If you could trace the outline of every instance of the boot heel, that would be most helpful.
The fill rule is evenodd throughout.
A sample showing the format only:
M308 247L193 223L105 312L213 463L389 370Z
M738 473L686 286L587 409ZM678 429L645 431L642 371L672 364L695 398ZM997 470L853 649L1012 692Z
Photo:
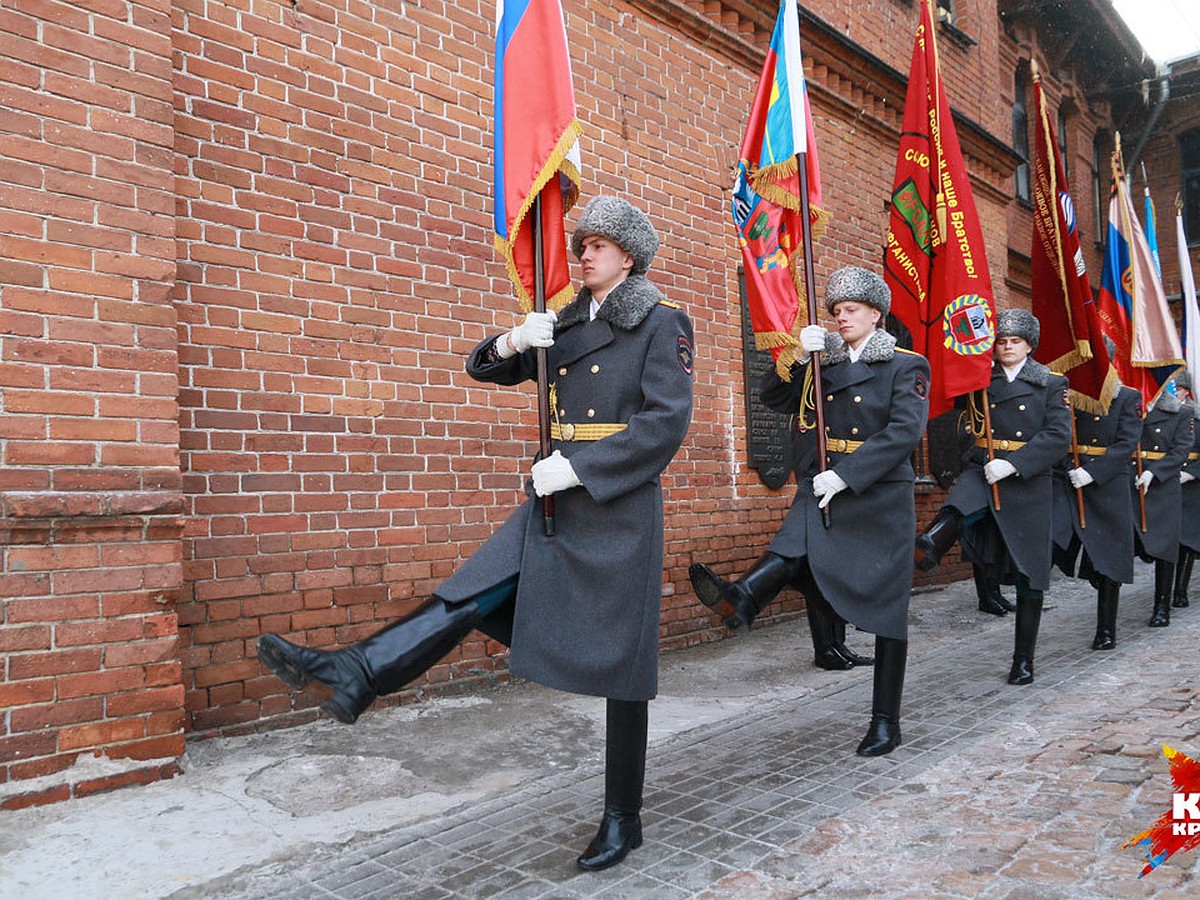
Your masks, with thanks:
M367 709L376 698L376 694L368 689L341 689L322 703L321 708L342 724L351 725L355 724L361 713ZM363 685L358 687L364 688L367 686Z

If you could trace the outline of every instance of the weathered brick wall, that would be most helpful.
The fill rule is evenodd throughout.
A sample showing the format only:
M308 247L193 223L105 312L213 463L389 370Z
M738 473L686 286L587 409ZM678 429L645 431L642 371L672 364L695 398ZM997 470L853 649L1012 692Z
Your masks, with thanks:
M0 783L35 778L11 796L8 786L0 784L0 807L42 802L171 774L183 746L183 697L174 605L182 579L175 314L167 296L175 275L169 1L5 4L0 10L3 178L0 187L0 571Z

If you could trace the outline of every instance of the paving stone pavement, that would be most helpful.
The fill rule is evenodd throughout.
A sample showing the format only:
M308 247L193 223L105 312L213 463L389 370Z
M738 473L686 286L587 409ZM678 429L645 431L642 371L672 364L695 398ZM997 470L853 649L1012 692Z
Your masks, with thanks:
M600 760L524 781L511 790L384 833L313 848L306 855L247 868L170 894L177 900L202 897L442 900L446 898L761 898L767 900L810 896L958 898L1200 897L1200 853L1183 851L1140 880L1143 854L1121 845L1170 808L1172 786L1161 745L1200 755L1200 605L1176 611L1169 629L1148 629L1153 570L1139 565L1138 581L1123 591L1115 651L1090 651L1095 595L1084 583L1059 578L1052 586L1042 624L1033 685L1006 685L1013 621L977 614L970 584L915 596L901 747L887 757L863 760L852 753L865 728L872 686L868 672L821 673L804 656L808 632L801 619L770 626L725 644L730 654L785 631L797 635L795 676L783 692L731 681L728 692L753 699L740 711L651 743L643 818L646 842L620 865L601 873L580 873L572 861L594 832L604 785ZM699 648L664 656L664 669L683 665Z

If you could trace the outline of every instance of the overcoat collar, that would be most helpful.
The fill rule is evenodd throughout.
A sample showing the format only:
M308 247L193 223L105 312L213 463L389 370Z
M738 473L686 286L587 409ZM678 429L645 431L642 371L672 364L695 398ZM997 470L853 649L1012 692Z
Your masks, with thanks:
M600 305L596 318L623 330L634 330L663 298L663 294L642 275L631 275L612 289ZM575 325L589 321L592 296L590 289L585 287L579 293L578 297L564 308L558 317L556 332L561 332Z
M822 368L822 388L834 391L869 380L875 376L870 364L888 361L893 357L896 339L886 331L876 330L869 337L857 362L851 363L846 343L839 336L831 335L833 339L826 344L833 349L827 349L823 354L823 364L829 368Z

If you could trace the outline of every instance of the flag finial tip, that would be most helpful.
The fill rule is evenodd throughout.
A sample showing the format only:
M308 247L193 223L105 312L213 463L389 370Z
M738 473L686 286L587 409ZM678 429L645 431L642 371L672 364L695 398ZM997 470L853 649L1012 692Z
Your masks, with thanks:
M1040 71L1036 61L1031 59L1030 64L1031 74L1034 81L1039 83L1040 79Z

